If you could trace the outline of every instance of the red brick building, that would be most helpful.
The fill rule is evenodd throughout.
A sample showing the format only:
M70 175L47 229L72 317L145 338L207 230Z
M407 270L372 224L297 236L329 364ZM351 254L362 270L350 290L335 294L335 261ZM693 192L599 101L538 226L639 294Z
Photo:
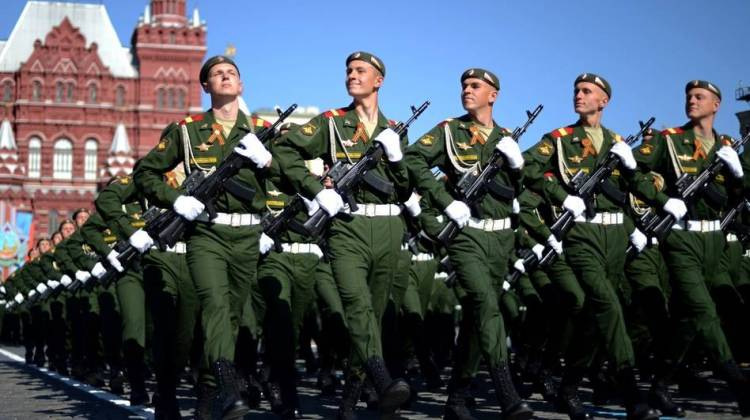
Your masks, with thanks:
M57 223L78 207L90 207L98 188L112 176L131 172L134 161L158 143L160 131L170 122L201 111L200 88L197 75L206 51L206 28L196 11L187 19L185 0L152 0L135 26L129 47L122 45L103 5L93 4L28 1L7 41L0 40L0 226L15 226L16 212L32 212L35 235L45 235L57 227ZM0 238L1 248L6 251L10 244Z

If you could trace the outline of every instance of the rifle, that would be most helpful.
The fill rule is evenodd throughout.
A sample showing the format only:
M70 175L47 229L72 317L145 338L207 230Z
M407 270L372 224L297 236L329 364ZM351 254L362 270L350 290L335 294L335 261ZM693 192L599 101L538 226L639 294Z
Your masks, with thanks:
M187 194L195 198L205 205L209 220L215 219L216 215L214 208L214 203L219 193L225 189L227 181L239 172L246 163L248 159L233 151L215 170L210 176L206 176L202 171L198 170L191 172L186 181L192 188L188 189ZM147 226L147 231L162 250L172 247L182 236L190 223L170 208L158 216L153 222L151 227ZM258 138L261 142L265 143L272 138L278 126L296 109L297 105L293 103L287 110L280 114L278 119L267 129L260 133Z
M504 186L494 185L493 180L504 164L505 160L503 155L499 150L494 149L484 169L477 175L468 171L458 182L456 188L460 196L459 200L462 201L471 208L480 203L488 192L490 192L507 200L512 200L516 192ZM438 235L437 240L446 246L457 236L460 229L453 220L449 220ZM511 136L516 143L543 109L543 105L539 104L533 112L526 110L527 120L522 126L516 128Z
M685 173L680 176L675 183L679 199L681 199L687 205L698 196L706 191L709 185L724 167L723 161L716 155L714 161L699 174L695 176ZM663 211L648 217L649 212L641 218L640 223L643 227L642 231L648 237L656 237L659 241L663 241L673 226L677 221L673 215ZM737 151L750 140L750 132L739 141L733 144L732 148Z
M572 195L579 196L587 202L587 211L592 211L594 207L590 204L594 194L601 189L607 187L602 187L614 170L620 163L620 158L611 151L607 157L595 170L591 175L586 175L583 171L579 171L571 180L569 186ZM557 255L556 251L549 245L545 245L541 259L529 249L518 251L523 260L526 271L530 272L540 267L546 267L553 262ZM550 229L557 239L561 240L574 223L575 218L572 212L566 210L555 220ZM652 117L645 123L639 121L640 130L635 135L631 135L623 140L629 146L635 143L648 132L656 119ZM506 278L506 282L513 285L519 280L523 273L513 270Z
M261 222L265 234L274 240L274 246L277 252L281 252L281 245L279 238L287 229L293 221L298 213L306 208L303 200L298 194L287 204L279 214L274 217L269 213L265 216Z
M371 169L375 168L384 153L384 147L378 142L374 142L357 163L352 165L338 160L323 178L330 177L333 181L335 190L345 201L351 211L357 211L358 207L354 199L353 194ZM314 213L304 224L305 230L313 237L318 238L332 217L322 208ZM409 127L426 109L431 103L426 100L419 108L411 107L412 115L406 122L399 123L394 130L399 136L403 135Z

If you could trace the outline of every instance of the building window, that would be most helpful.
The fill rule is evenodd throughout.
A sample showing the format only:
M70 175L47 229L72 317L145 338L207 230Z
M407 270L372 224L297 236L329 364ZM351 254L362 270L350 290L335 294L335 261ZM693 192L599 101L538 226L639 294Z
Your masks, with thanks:
M37 80L32 83L32 100L35 101L41 101L42 99L42 86L41 82Z
M50 237L57 231L58 227L58 214L57 210L51 209L48 214L48 234Z
M125 88L122 86L118 86L116 89L115 102L116 107L120 107L124 106L125 102Z
M58 179L72 179L72 167L73 157L72 142L67 139L60 139L54 144L53 167L53 178Z
M64 85L62 82L58 81L55 86L55 102L60 104L63 100L64 94Z
M185 109L186 107L186 95L184 90L180 89L179 91L178 89L178 108L181 109Z
M84 174L84 180L97 180L97 154L98 144L95 139L88 139L85 144Z
M67 84L67 102L73 102L75 97L75 85L72 81Z
M93 83L89 85L89 92L88 97L89 103L97 103L98 87Z
M169 44L175 44L176 42L176 37L174 32L170 32L169 37Z
M165 91L163 88L159 88L157 92L157 109L163 109L165 106Z
M9 102L12 100L13 96L13 85L11 81L6 81L3 83L2 94L2 101L5 102Z
M28 176L31 178L39 178L41 174L41 146L42 144L40 139L36 137L32 137L29 141L28 146Z
M173 110L176 106L175 90L171 87L168 91L168 107Z

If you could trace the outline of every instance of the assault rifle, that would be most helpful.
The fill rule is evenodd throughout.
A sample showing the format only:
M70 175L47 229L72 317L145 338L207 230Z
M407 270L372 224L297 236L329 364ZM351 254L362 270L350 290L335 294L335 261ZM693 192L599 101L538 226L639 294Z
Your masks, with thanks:
M185 182L195 186L188 190L188 195L192 196L205 205L209 221L216 217L216 212L214 208L214 203L220 192L229 188L228 182L247 163L247 159L238 153L232 152L208 177L200 170L192 171ZM153 238L160 249L164 250L175 245L183 235L190 223L170 208L158 216L151 225L146 227L147 232ZM293 104L287 110L280 114L275 123L259 134L258 138L261 142L265 143L273 137L277 128L296 109L297 105Z
M571 180L568 187L572 195L580 196L587 204L587 212L593 211L593 195L600 190L608 188L607 183L610 176L620 163L620 157L610 152L604 161L600 163L591 175L586 175L583 171L579 171ZM528 273L540 267L546 267L553 262L557 255L556 251L549 245L545 245L541 259L530 249L522 250L518 252ZM565 210L555 221L550 228L552 232L558 240L562 240L567 231L573 226L575 217L569 210ZM635 143L642 137L648 133L656 118L652 117L645 123L639 121L640 131L634 135L630 135L622 141L629 146ZM523 273L513 269L506 278L506 282L513 285L519 280Z
M504 155L499 150L494 149L484 169L478 175L468 172L457 182L456 189L460 196L459 200L462 201L471 208L480 203L488 192L492 194L511 201L514 197L515 193L511 188L494 183L494 178L501 169L505 161ZM453 220L449 220L439 234L437 238L445 247L454 239L460 230L458 226ZM527 121L521 126L516 128L511 136L516 143L543 109L543 105L539 104L533 112L527 111Z
M306 209L303 199L297 194L289 203L285 205L282 211L275 216L272 216L270 212L265 216L261 222L265 234L274 240L274 246L277 252L281 252L281 243L279 240L280 237L291 225L295 223L295 218L298 213Z
M691 202L708 190L710 184L724 167L723 161L716 155L714 161L699 174L695 176L685 173L680 176L675 183L678 197L689 207ZM666 212L662 211L658 213L647 212L640 220L639 224L643 233L650 238L655 236L660 242L667 236L673 225L677 222L674 216ZM750 132L739 141L734 143L731 147L737 151L750 140Z
M359 185L366 177L369 171L377 166L384 152L383 146L378 141L374 143L354 165L347 162L337 161L324 177L328 177L332 179L335 191L343 198L351 211L358 211L358 206L353 196ZM316 211L305 223L304 227L311 237L316 238L320 236L329 221L332 217L322 208ZM411 107L412 115L406 122L399 123L394 130L399 136L403 135L411 124L430 106L430 101L425 101L419 108Z

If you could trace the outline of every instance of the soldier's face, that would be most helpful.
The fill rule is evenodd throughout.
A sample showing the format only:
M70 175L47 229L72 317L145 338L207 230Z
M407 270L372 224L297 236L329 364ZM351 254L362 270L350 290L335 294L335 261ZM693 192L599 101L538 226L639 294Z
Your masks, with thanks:
M63 239L63 237L61 233L57 232L52 236L52 242L56 247Z
M212 95L227 96L239 96L242 92L242 84L236 67L228 63L219 63L211 68L208 74L207 82L203 84L204 91Z
M467 111L473 111L492 105L496 101L498 94L497 90L491 85L478 78L467 78L462 83L462 92L461 96L463 108Z
M29 255L29 259L33 259L31 260L38 258L40 254L39 255L39 251L37 248L33 248L30 252Z
M49 252L51 249L51 244L49 240L43 240L39 242L38 246L39 252L43 254Z
M720 101L714 93L706 89L700 88L694 88L689 90L686 96L685 110L686 114L692 121L716 114L720 105Z
M608 103L609 98L606 93L600 87L593 83L587 82L578 82L574 88L574 108L576 113L580 115L589 115L603 110Z
M353 60L347 65L346 72L346 86L348 94L353 97L365 97L370 95L379 89L382 85L383 81L383 77L379 70L370 64L360 60Z
M80 211L76 216L75 221L78 227L81 227L88 219L90 215L87 211Z
M71 223L66 223L61 226L60 230L62 235L64 239L66 239L72 235L75 231L75 226Z

